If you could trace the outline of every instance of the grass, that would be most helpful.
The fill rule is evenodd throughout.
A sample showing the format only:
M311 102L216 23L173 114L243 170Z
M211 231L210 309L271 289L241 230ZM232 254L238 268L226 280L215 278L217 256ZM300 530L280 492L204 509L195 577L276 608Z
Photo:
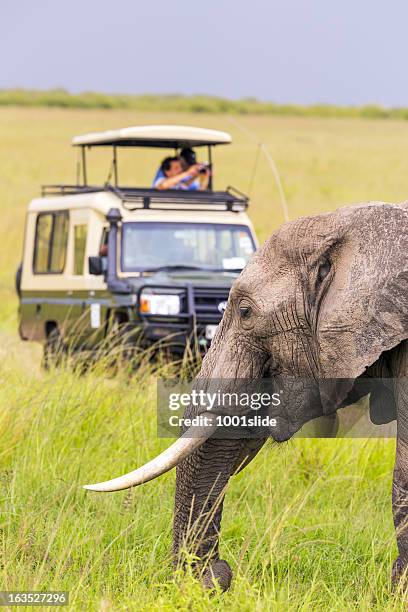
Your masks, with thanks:
M280 448L270 444L245 472L235 477L227 499L223 523L222 554L230 560L237 574L231 593L210 599L192 577L172 576L170 554L174 473L137 490L110 495L85 494L80 487L84 482L103 479L142 463L168 444L155 436L154 377L146 369L130 379L120 376L110 379L98 372L79 377L67 369L44 374L21 366L17 346L2 368L2 395L8 400L0 415L2 476L1 481L1 583L3 589L69 589L74 609L135 609L139 610L184 609L206 609L210 604L218 609L352 609L402 609L403 604L389 589L389 570L396 549L390 512L390 494L393 441L327 441L297 440Z
M130 124L168 122L194 124L232 131L235 146L217 151L217 183L221 186L231 183L247 191L257 148L240 126L267 144L279 168L291 217L330 210L342 204L370 199L404 200L408 191L408 125L402 121L259 117L237 117L178 114L137 113L132 111L25 108L1 108L0 189L2 267L0 271L0 589L69 589L72 609L79 610L354 610L405 610L406 598L390 591L389 576L396 550L391 513L391 476L395 444L393 440L295 440L282 446L268 445L245 471L233 479L225 504L221 544L222 554L230 563L236 576L230 593L209 597L191 575L184 578L172 572L170 557L174 476L173 472L132 492L103 495L84 493L80 484L107 478L138 466L170 443L157 438L155 428L155 373L147 366L130 378L124 373L111 378L100 368L81 377L69 369L41 372L39 347L20 342L17 336L17 305L12 286L14 269L20 259L25 207L43 182L72 181L74 155L67 145L72 134ZM262 241L283 219L277 190L265 160L261 157L252 191L251 217ZM139 155L121 154L123 182L149 181L159 157L155 152ZM108 158L99 152L91 152L94 167L92 181L107 176Z
M22 368L17 348L2 368L2 394L8 401L1 413L2 510L0 528L1 585L3 589L69 589L73 609L202 610L215 607L220 610L306 609L403 609L403 600L393 595L389 586L389 570L396 551L390 511L390 490L394 441L354 440L330 441L297 440L278 448L271 443L243 473L234 478L227 499L223 522L222 555L230 560L236 575L231 593L210 599L193 578L172 575L170 555L174 473L134 491L102 496L83 492L79 485L118 474L144 462L169 443L155 436L154 379L148 370L129 379L122 376L111 379L96 372L80 378L71 371L58 370L46 374Z

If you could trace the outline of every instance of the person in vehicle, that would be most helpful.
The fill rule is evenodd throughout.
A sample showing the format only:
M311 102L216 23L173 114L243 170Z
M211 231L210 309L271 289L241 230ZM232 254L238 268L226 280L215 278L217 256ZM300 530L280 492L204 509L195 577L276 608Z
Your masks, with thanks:
M103 236L102 243L99 250L99 257L101 257L102 261L102 269L105 273L106 272L108 267L108 233L105 229Z
M182 167L183 171L187 170L190 167L197 163L196 155L193 149L189 148L185 148L181 150L179 157ZM161 165L160 166L157 171L153 180L153 186L159 178L164 178L164 176Z
M195 152L192 149L186 148L181 151L180 156L165 158L155 176L153 183L153 187L159 189L207 190L210 177L210 168L204 164L197 163Z
M182 189L187 190L191 187L189 185L198 175L200 170L198 164L188 167L184 171L181 161L179 157L168 157L163 160L159 171L154 180L153 187L161 190L166 189Z
M189 189L194 190L204 190L208 189L209 182L211 171L208 165L204 164L200 164L197 160L196 154L194 150L190 148L183 148L180 153L180 159L182 167L184 171L196 166L199 166L199 173L197 177L193 179L189 182Z

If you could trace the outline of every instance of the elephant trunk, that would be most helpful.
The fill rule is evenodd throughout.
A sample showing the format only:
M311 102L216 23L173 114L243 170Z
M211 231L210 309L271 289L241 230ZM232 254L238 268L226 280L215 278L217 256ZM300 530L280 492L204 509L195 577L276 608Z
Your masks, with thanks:
M225 491L227 485L242 450L242 440L224 440L212 438L208 440L198 449L181 463L177 468L173 538L174 565L184 565L184 553L192 554L194 559L198 559L205 572L203 578L204 583L210 586L216 577L222 589L229 589L232 575L227 563L219 560L218 542Z
M264 443L265 439L219 439L214 437L207 440L201 447L179 464L177 468L173 538L174 566L184 565L184 554L193 555L193 559L198 560L199 565L204 571L202 578L205 586L212 587L216 579L223 590L229 589L232 574L228 564L219 557L218 541L225 493L230 477L249 463Z
M264 443L265 439L231 438L221 438L212 435L203 444L177 466L174 521L173 528L173 546L174 562L176 566L183 566L187 560L192 559L197 568L203 571L202 580L205 586L212 587L216 580L223 591L229 588L232 577L232 573L226 561L220 559L218 545L224 498L230 477L245 466L256 454ZM241 344L228 337L230 318L226 312L210 349L205 358L196 383L207 392L219 390L229 392L236 391L238 386L237 379L255 379L263 373L264 355L249 355ZM196 415L197 410L190 407L185 411L188 417Z

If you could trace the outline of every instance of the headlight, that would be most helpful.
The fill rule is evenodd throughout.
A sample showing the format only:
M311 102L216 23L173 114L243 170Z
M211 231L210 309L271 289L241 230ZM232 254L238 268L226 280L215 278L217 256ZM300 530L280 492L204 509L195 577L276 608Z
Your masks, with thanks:
M161 315L176 315L180 313L180 298L178 295L143 293L143 291L140 298L140 311L142 314Z

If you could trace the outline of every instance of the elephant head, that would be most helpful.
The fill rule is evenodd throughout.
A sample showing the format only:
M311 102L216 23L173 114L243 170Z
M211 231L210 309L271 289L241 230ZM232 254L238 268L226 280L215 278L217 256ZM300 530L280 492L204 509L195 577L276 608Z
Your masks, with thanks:
M336 212L298 219L281 227L253 257L233 286L224 316L197 378L209 380L253 379L276 376L290 377L294 381L300 381L285 408L278 415L277 424L271 434L277 441L287 440L309 420L332 412L354 400L353 383L408 337L408 206L379 203L369 203L340 209ZM204 582L210 584L215 577L225 589L229 586L231 575L228 565L218 557L218 539L225 488L231 475L249 462L263 444L263 439L219 439L211 436L214 426L199 434L188 431L160 456L142 468L112 481L87 487L96 490L117 490L145 482L178 464L174 528L174 552L177 559L182 546L192 547L201 559L208 561Z

